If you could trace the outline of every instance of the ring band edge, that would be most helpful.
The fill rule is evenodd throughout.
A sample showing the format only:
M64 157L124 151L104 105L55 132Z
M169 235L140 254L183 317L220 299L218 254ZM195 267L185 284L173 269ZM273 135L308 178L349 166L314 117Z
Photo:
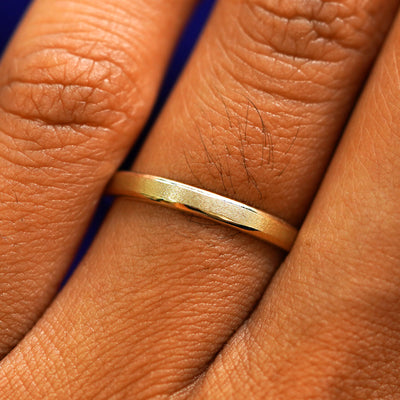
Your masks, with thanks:
M106 188L106 194L131 198L150 203L155 203L209 219L251 235L274 245L286 251L290 251L297 235L297 229L281 219L263 211L232 199L200 188L162 177L126 171L119 171L112 178ZM236 218L225 218L221 209L222 205L229 208L228 213L241 212L251 217L254 227L240 220L240 215Z

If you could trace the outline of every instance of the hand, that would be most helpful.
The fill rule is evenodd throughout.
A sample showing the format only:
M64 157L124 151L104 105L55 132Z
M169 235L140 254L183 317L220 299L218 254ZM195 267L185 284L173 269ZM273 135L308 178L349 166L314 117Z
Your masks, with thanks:
M0 338L3 357L0 379L2 399L148 399L152 398L201 399L392 399L400 396L399 274L400 118L400 20L395 22L324 178L325 171L366 76L396 12L398 0L344 0L340 2L289 0L220 0L192 58L133 166L135 171L163 176L220 193L264 210L298 226L307 217L292 251L286 258L276 248L225 227L170 210L125 199L117 200L91 249L65 288L51 301L80 240L104 186L135 139L149 113L169 55L180 30L193 5L191 1L85 1L37 0L10 46L0 65L0 152L1 200ZM310 205L323 177L323 182L310 210Z

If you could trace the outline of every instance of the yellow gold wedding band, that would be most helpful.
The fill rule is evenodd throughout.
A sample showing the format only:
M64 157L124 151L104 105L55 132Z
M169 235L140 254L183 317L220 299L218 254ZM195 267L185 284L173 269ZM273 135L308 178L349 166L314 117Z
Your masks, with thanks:
M105 191L111 195L119 195L159 204L210 219L244 232L275 245L287 251L291 249L298 231L292 226L280 219L267 213L242 203L205 190L165 178L131 172L121 171L115 174Z

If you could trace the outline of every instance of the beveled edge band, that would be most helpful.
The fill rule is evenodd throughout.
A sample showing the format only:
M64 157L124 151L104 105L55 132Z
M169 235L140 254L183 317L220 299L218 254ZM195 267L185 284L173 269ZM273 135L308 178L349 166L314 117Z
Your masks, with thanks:
M245 204L217 194L189 185L165 178L125 171L119 171L111 179L106 189L106 193L111 195L132 197L143 201L161 204L165 206L207 218L229 226L275 245L287 251L291 249L297 235L297 230L292 226L281 219Z

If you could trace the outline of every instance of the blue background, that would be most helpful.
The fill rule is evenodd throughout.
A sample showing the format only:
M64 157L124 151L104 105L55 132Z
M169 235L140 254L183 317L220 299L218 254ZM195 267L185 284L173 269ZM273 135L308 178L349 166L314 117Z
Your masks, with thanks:
M128 169L131 164L150 128L168 96L168 95L192 50L195 43L213 7L215 0L201 0L183 33L180 41L177 46L164 79L158 98L148 122L141 135L138 142L120 168ZM30 2L29 0L0 0L0 53L3 51L9 39ZM103 198L100 203L95 215L69 273L67 279L73 270L80 261L85 253L105 216L113 200L109 198Z

